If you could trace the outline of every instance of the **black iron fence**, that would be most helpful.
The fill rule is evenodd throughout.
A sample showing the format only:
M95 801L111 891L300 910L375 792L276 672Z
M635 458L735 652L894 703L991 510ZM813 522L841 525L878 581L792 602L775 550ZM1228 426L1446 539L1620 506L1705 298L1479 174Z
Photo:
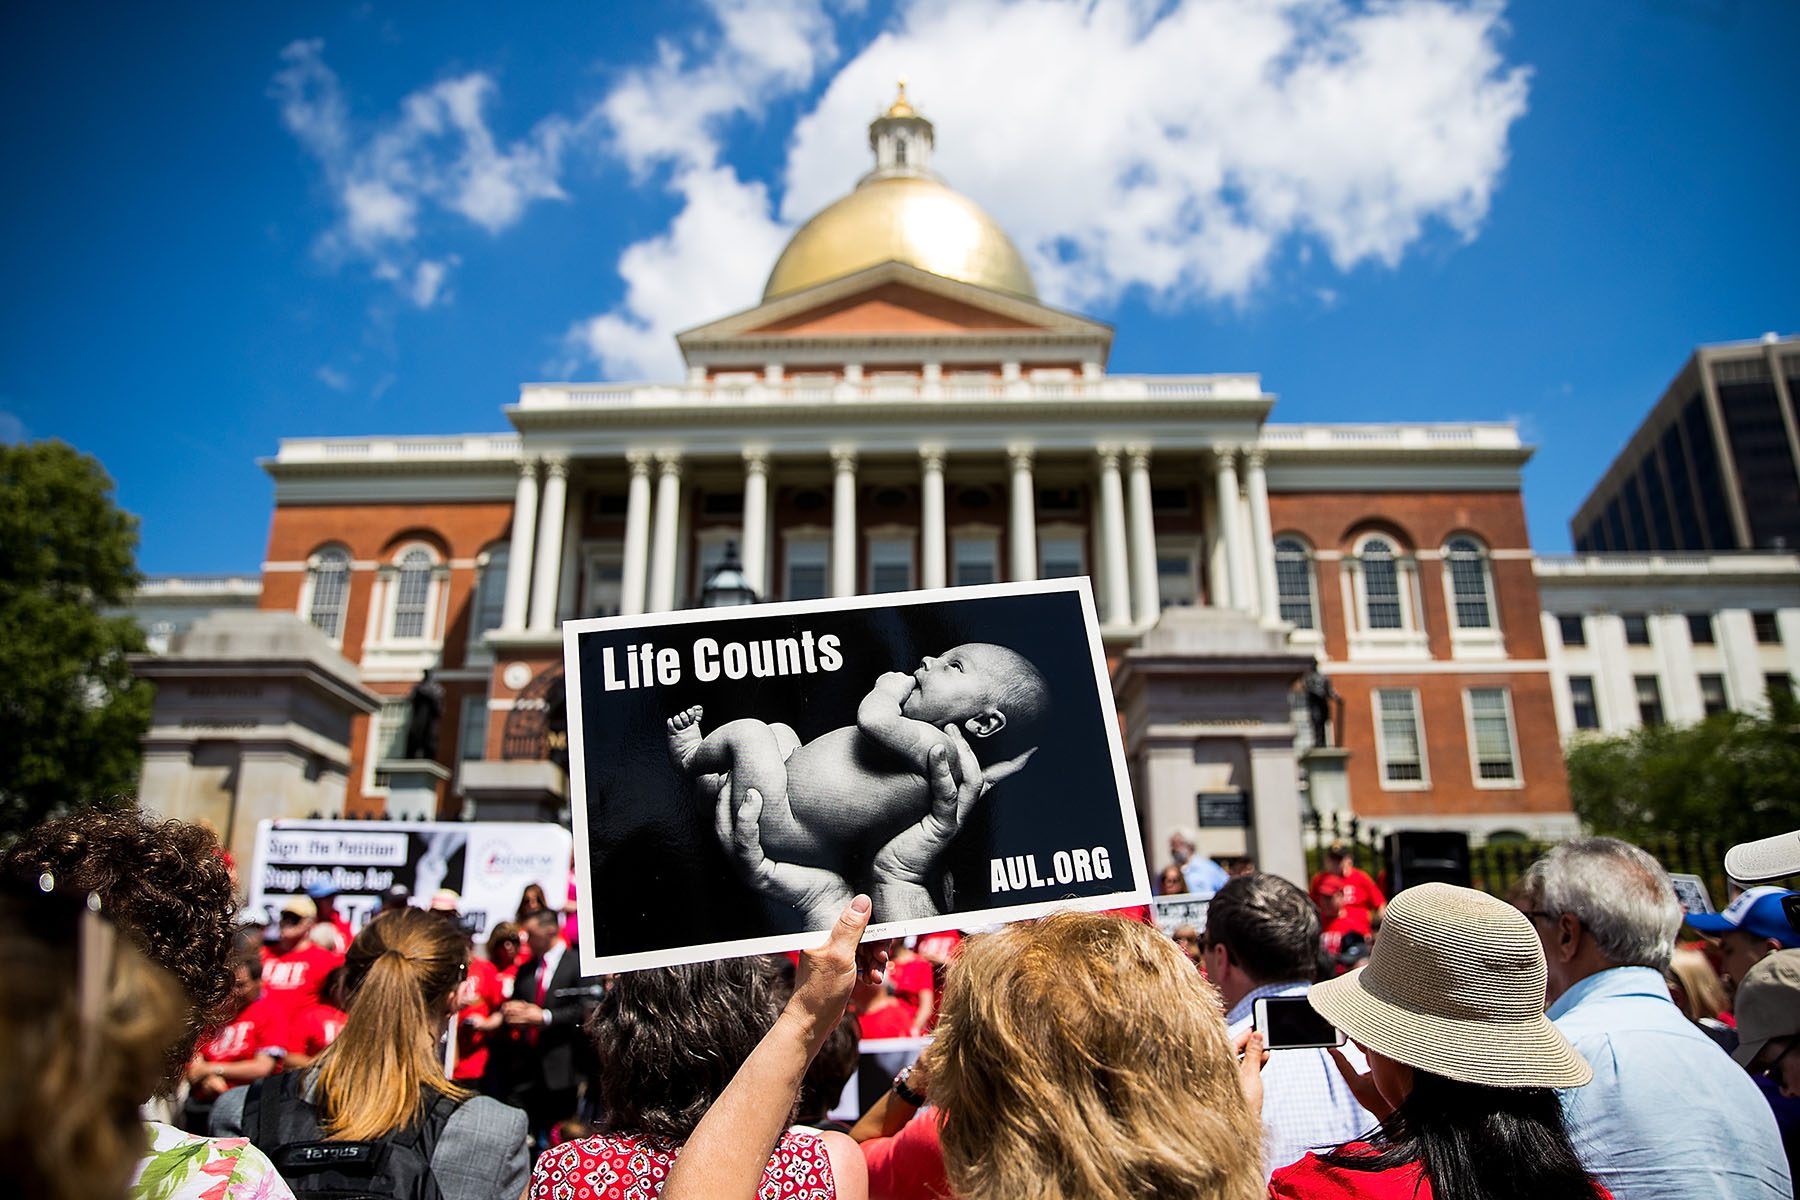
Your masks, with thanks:
M1667 834L1631 840L1653 856L1670 872L1696 875L1704 882L1714 907L1721 908L1732 898L1722 863L1730 842L1696 835ZM1387 865L1381 834L1369 824L1352 817L1314 815L1308 820L1309 842L1307 860L1309 877L1320 869L1324 847L1337 840L1351 847L1356 865L1378 878ZM1532 862L1557 843L1522 840L1493 840L1470 846L1471 884L1475 888L1504 898Z

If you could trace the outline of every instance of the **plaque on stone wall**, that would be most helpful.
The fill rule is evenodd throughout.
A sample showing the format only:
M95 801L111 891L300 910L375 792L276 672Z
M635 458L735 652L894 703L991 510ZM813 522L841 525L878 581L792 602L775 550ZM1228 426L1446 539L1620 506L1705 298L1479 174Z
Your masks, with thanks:
M1201 828L1249 828L1248 796L1241 788L1227 790L1202 792L1197 795L1198 816L1197 823Z

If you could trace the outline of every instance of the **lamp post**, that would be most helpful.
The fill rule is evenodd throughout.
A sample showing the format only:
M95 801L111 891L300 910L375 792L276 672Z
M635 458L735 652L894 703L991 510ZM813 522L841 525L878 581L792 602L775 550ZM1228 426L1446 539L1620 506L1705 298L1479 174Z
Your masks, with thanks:
M735 541L727 541L722 561L705 582L700 599L700 608L741 606L758 603L760 599L745 578Z

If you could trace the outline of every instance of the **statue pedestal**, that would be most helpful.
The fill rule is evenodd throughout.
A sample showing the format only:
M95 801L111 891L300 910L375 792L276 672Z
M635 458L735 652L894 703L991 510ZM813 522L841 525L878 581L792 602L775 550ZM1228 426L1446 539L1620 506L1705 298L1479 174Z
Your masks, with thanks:
M389 791L384 817L390 820L437 820L440 793L450 777L450 770L434 760L388 759L377 762L377 771L387 778Z
M1301 755L1301 764L1306 774L1309 804L1315 813L1327 818L1334 814L1344 817L1350 816L1350 801L1347 774L1348 750L1330 747L1314 747Z
M469 760L461 765L460 789L465 798L465 816L486 821L554 821L569 825L567 778L563 769L548 760Z

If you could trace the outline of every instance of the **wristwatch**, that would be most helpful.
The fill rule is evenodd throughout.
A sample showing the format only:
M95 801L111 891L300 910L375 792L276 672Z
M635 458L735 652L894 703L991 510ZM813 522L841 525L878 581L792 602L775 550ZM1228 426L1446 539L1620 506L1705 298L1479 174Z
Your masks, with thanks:
M902 1101L915 1108L923 1108L927 1103L926 1096L910 1087L909 1081L913 1068L909 1066L900 1071L892 1080L892 1090Z

